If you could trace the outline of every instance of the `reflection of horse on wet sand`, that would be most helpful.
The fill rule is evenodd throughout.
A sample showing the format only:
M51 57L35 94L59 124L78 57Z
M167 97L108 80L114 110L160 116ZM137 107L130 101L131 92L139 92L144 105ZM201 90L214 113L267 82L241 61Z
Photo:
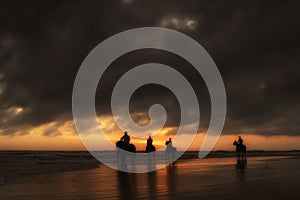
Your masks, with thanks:
M148 157L148 162L149 162L153 161L151 162L155 163L156 156L155 153L156 149L154 145L151 144L153 143L148 143L150 144L147 144L146 148L145 153L147 153Z
M232 144L236 146L237 158L237 162L236 167L239 169L243 170L247 164L246 153L246 146L242 143L238 143L237 141L233 141L235 142Z
M117 151L117 159L118 163L121 162L121 164L126 164L126 159L129 154L131 157L131 162L134 162L135 158L136 148L134 144L129 144L131 143L126 144L124 141L120 140L116 143Z

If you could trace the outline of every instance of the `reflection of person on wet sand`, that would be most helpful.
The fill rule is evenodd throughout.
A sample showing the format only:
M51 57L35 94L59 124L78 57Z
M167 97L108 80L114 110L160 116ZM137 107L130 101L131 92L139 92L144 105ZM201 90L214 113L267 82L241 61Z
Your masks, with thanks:
M232 144L236 146L237 158L237 168L241 168L243 170L246 164L247 164L246 153L246 145L243 144L243 140L240 135L237 143L237 141L233 141L235 142Z
M137 189L138 184L137 181L137 177L135 173L131 173L123 172L118 171L117 173L118 187L117 187L119 190L119 196L120 200L136 199L137 198L137 194L138 188Z
M180 184L176 184L178 181L178 169L175 162L172 163L166 167L167 175L166 177L167 181L168 199L178 199L178 196L175 195L178 194L178 189L180 188Z

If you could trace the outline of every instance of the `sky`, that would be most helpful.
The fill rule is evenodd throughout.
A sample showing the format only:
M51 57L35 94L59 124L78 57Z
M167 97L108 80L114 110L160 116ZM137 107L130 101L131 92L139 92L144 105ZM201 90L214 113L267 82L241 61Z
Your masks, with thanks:
M84 59L93 48L109 37L123 31L140 27L164 27L179 31L191 37L204 47L218 67L223 79L227 96L227 113L224 129L215 149L234 150L232 143L240 134L250 149L279 150L300 149L299 115L300 105L300 78L300 50L299 46L300 24L299 1L293 1L218 1L214 0L166 1L143 0L89 1L12 1L0 1L0 149L59 150L85 150L75 128L72 113L72 89L77 72ZM211 112L209 95L205 83L201 77L185 59L166 51L150 49L132 51L121 56L111 64L98 84L106 87L98 87L95 100L98 120L110 140L114 142L122 136L123 130L117 127L113 120L110 106L111 94L116 83L123 74L138 65L151 62L161 63L172 67L185 76L192 86L198 98L201 112L201 118L197 136L191 148L195 150L199 148L209 124ZM176 133L180 120L180 107L174 94L164 87L157 85L145 85L135 92L130 101L130 110L133 120L142 126L149 122L148 108L152 105L158 103L164 106L168 115L167 120L162 132L154 137L154 145L163 146L165 141ZM136 143L139 149L144 149L145 140L132 136L132 141Z

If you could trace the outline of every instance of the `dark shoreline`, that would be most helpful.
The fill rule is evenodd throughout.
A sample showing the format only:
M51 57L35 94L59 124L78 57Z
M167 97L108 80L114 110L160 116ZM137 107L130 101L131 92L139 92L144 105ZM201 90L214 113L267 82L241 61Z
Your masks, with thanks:
M50 155L59 157L63 158L65 157L69 158L71 157L76 158L87 159L91 159L94 157L87 151L75 151L53 150L0 150L0 156L6 155L10 155L19 156L26 155L30 157L30 155L38 157L41 159L48 159L44 156L46 155ZM247 155L248 157L259 156L300 156L300 150L278 151L272 151L254 150L250 150L252 151L247 151ZM235 157L237 152L233 151L228 151L218 150L216 151L212 151L205 157L207 158L228 157ZM187 151L179 158L181 159L198 158L198 151ZM143 151L139 151L136 153L144 153ZM112 152L114 151L109 151Z

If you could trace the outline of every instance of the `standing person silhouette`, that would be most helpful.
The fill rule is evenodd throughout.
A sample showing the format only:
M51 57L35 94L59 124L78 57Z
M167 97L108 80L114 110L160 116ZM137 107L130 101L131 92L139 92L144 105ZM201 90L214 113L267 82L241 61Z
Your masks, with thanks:
M127 131L125 131L123 137L122 135L121 139L124 143L125 145L129 145L130 140L130 136L129 136Z

